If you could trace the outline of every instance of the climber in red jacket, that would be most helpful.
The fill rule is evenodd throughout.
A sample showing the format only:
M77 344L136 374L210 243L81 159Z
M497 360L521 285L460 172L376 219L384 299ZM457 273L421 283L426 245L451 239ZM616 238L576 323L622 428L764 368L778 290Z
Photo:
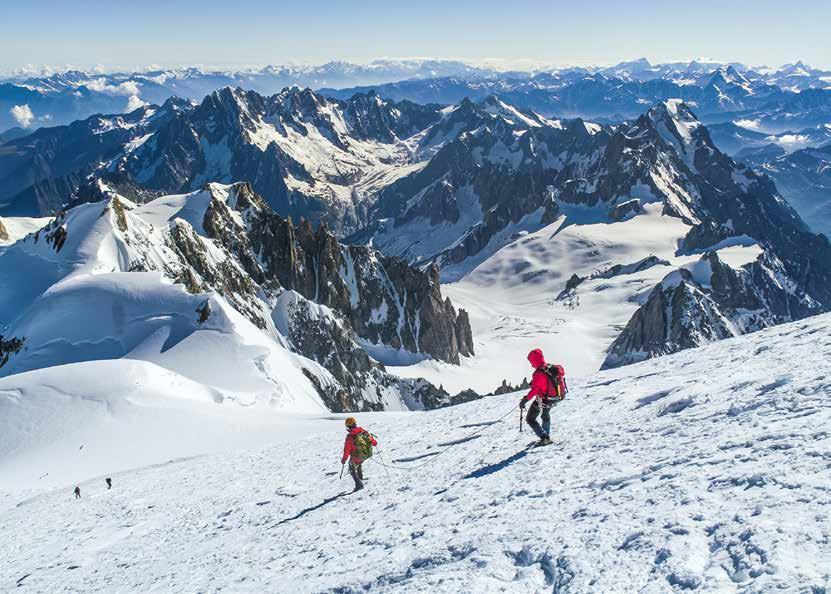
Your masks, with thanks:
M533 400L526 417L526 422L540 439L538 445L548 445L552 443L550 437L550 409L553 404L563 398L565 393L564 370L562 366L546 364L542 351L534 348L528 355L528 360L534 368L530 391L520 400L520 408L524 409L529 400ZM542 426L538 423L537 419L541 414Z
M355 487L354 491L358 491L364 488L363 481L362 463L367 459L372 456L372 447L377 446L377 442L374 436L367 431L357 425L357 420L353 417L348 417L345 422L347 433L344 445L342 460L342 466L349 458L349 471L355 483Z

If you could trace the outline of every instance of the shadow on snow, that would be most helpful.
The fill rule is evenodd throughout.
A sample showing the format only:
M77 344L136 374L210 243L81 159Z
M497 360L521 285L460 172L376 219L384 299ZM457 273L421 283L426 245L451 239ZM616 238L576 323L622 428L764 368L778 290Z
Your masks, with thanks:
M348 490L333 496L325 499L320 503L314 506L302 510L297 514L289 518L286 518L276 523L274 526L279 526L298 519L309 513L318 509L349 494Z
M507 467L528 455L529 450L522 450L503 460L489 465L473 471L462 478L465 479L471 479L480 478L497 472Z

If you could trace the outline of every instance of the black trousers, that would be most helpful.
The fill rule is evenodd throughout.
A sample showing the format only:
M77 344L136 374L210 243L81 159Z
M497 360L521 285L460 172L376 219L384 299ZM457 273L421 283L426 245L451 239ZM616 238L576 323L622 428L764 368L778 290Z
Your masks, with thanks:
M550 439L550 406L545 405L541 406L537 398L530 406L526 416L526 422L540 439ZM541 427L537 419L541 416L542 422Z
M363 483L362 462L355 462L350 459L349 464L349 471L355 483L355 489L360 489L364 487Z

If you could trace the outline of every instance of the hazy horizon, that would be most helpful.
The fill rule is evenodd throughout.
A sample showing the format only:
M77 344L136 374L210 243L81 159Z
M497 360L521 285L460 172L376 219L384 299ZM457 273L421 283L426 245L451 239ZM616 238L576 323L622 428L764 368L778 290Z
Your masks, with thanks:
M272 66L279 67L312 67L341 62L364 66L383 61L415 61L424 60L452 62L461 62L471 66L492 69L498 71L520 71L535 72L556 69L572 68L601 69L646 58L652 65L675 63L686 63L694 61L724 64L733 63L741 63L750 68L777 68L801 61L810 67L824 69L831 66L811 62L807 59L797 58L786 62L762 64L748 63L737 60L705 56L685 57L663 60L655 60L645 56L623 58L613 62L595 63L549 63L539 60L528 59L509 61L492 58L484 58L480 60L472 60L455 57L445 57L413 56L411 57L380 57L363 60L336 58L323 61L294 61L259 63L178 63L156 64L114 65L108 67L101 64L29 64L0 72L0 76L48 76L52 74L74 70L90 73L137 73L161 70L180 70L190 68L196 68L208 71L257 70Z
M140 8L97 0L88 0L71 5L53 0L38 0L6 6L5 30L0 40L0 72L9 73L34 65L61 69L69 64L87 70L141 70L153 65L168 67L192 65L223 69L272 64L322 64L333 60L366 63L381 56L431 56L474 63L498 61L510 68L581 66L600 66L645 57L653 63L680 61L706 55L714 60L775 67L801 59L815 67L831 67L831 43L825 27L831 19L831 6L796 0L784 12L781 3L768 0L729 3L701 0L693 6L668 6L656 0L636 0L623 7L610 0L598 0L589 11L575 3L519 0L509 6L493 1L447 3L425 0L416 7L391 4L373 0L361 2L335 1L324 9L308 3L269 3L258 0L232 9L217 0L185 0L174 5L152 0L143 3Z

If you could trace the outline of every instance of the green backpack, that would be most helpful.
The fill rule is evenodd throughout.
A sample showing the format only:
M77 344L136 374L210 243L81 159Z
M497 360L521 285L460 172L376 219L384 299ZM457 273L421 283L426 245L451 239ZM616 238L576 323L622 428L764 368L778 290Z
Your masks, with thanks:
M364 430L364 431L358 434L353 437L355 451L360 459L365 460L371 457L373 453L372 446L372 439L370 433Z

